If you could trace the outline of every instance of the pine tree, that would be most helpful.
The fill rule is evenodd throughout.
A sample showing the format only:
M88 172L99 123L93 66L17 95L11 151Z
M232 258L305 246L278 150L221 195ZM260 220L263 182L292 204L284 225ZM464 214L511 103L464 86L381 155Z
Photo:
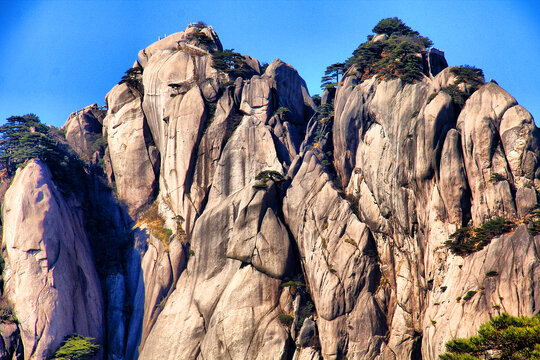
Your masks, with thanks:
M337 87L341 76L343 75L347 68L345 63L336 63L327 67L325 74L322 78L322 83L321 88Z
M449 341L446 345L447 352L439 356L441 360L481 360L491 359L508 360L522 360L529 359L540 360L540 315L529 317L522 316L517 317L504 313L502 315L494 317L482 325L478 331L478 335L467 338L460 338Z

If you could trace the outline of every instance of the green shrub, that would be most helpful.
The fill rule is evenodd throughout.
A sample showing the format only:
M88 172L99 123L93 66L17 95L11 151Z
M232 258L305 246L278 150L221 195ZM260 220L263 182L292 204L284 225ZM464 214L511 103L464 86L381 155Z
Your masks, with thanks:
M73 334L65 337L64 341L59 349L55 354L53 358L55 360L89 360L95 356L99 352L100 346L93 343L95 339L77 334Z
M454 254L464 256L480 250L482 249L494 238L510 231L516 227L515 223L506 219L498 217L487 222L478 228L472 229L469 227L459 228L454 234L450 235L450 239L445 242L445 244Z
M463 298L464 301L467 301L471 299L477 292L473 290L469 290L465 295Z
M308 300L300 306L300 312L298 322L298 328L300 329L305 319L310 317L310 316L315 314L315 307L312 301Z
M195 256L195 251L191 249L189 251L189 255L191 256Z
M446 352L439 356L441 360L477 360L496 359L507 360L540 359L540 316L524 317L526 316L516 317L504 313L489 320L489 321L481 325L477 335L467 338L459 338L451 340L446 343Z
M14 323L18 321L15 313L12 306L4 299L2 299L2 303L0 306L0 322L5 323Z
M163 228L162 230L164 234L170 237L172 234L172 230L167 228Z
M267 185L265 182L260 182L253 185L253 189L258 190L266 190L268 186Z
M456 85L463 83L467 84L471 90L470 95L480 87L483 83L482 79L484 74L482 70L472 66L466 65L456 67L451 67L449 71L457 77L454 83Z
M199 44L204 45L209 45L213 43L213 40L204 33L199 31L193 34L193 38L195 38L198 42Z
M540 233L540 210L536 209L532 210L527 218L528 230L531 235L536 235Z
M447 286L441 286L440 289L441 293L443 293L447 290Z
M249 71L246 67L244 59L242 55L233 51L235 49L225 49L224 51L220 51L212 53L212 66L217 70L221 71L230 75L235 78L240 77L244 77L248 75Z
M290 281L285 282L281 284L281 287L295 287L293 288L302 287L306 285L304 284L299 281L290 280Z
M275 115L279 115L277 116L284 114L282 115L290 114L290 110L288 108L284 107L280 107L275 111Z
M278 182L283 180L283 175L280 173L276 171L272 170L265 170L257 174L255 178L256 180L260 180L265 182L267 181L271 181Z
M419 110L415 110L411 115L411 119L412 119L418 116L419 112L420 112Z
M159 213L157 201L144 209L140 212L139 219L135 226L136 227L146 224L148 229L151 234L162 242L166 251L168 251L169 241L172 234L172 230L165 227L165 222Z
M434 93L430 94L430 95L427 100L427 104L428 104L439 94L437 93Z
M495 277L499 275L497 271L492 270L485 273L486 277Z
M118 83L119 85L124 83L130 87L131 89L135 89L136 90L141 94L143 93L142 76L143 69L137 66L138 67L131 68L126 71L125 74Z
M280 313L278 316L279 321L284 325L288 327L290 327L292 324L294 320L294 317L290 315L284 313Z
M470 95L465 92L459 89L457 85L450 85L440 90L446 93L451 97L454 104L461 108L464 106L466 100L467 100L469 96Z

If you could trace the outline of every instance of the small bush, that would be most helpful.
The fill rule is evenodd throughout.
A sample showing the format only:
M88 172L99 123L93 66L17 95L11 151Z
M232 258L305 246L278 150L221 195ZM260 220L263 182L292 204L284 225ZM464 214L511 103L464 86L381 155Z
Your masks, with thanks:
M430 94L430 95L427 100L427 104L428 104L439 94L437 93L434 93Z
M478 89L482 85L483 71L475 67L467 65L456 67L452 67L449 71L457 77L454 83L456 85L464 83L470 86L471 90L470 94Z
M447 290L447 286L441 286L440 289L441 293L443 293Z
M88 360L95 356L99 352L100 346L93 343L95 339L77 334L73 334L65 337L64 341L61 346L59 350L55 354L53 360Z
M173 233L171 229L165 228L162 229L162 230L164 234L170 237L171 235L172 237L172 233Z
M359 248L358 247L357 243L352 239L350 238L345 238L344 241L345 242L355 247L355 248Z
M212 65L215 69L223 72L230 75L234 78L241 77L246 77L250 71L246 67L245 61L242 55L233 51L235 49L226 49L220 52L214 52L212 55Z
M293 288L303 287L306 285L304 284L299 281L290 280L290 281L285 282L281 284L281 286L282 288L287 287L295 287Z
M465 296L463 298L464 301L467 301L471 299L477 292L478 291L470 290L465 294Z
M504 176L498 173L493 173L490 177L490 182L494 183L507 180Z
M497 271L492 270L485 273L486 277L495 277L499 275Z
M470 95L463 91L459 89L457 85L450 85L440 90L446 93L451 97L454 104L461 108L464 106L465 102L468 98Z
M13 323L17 322L17 319L12 307L7 301L2 301L3 303L0 307L0 322L5 323Z
M142 94L143 92L142 75L143 69L137 66L138 67L131 68L126 71L125 74L118 83L119 85L124 83L130 87L131 89L135 89L136 90L140 93Z
M266 190L268 186L267 185L265 182L260 182L253 185L253 189L258 190Z
M292 324L294 320L294 317L290 315L284 313L280 313L278 316L279 321L284 325L288 327L290 327Z
M195 256L195 251L191 249L189 251L189 255L191 256Z
M290 110L288 108L284 107L280 107L275 111L275 115L277 115L279 116L283 114L284 115L289 114L290 112Z
M164 227L165 226L165 222L159 214L157 201L156 201L146 209L142 211L138 221L135 227L137 227L145 223L153 236L154 236L162 242L164 246L166 251L168 251L169 240L172 234L172 230Z
M419 112L420 112L419 110L415 110L411 115L411 119L412 119L418 116Z
M278 182L283 180L283 175L280 173L276 171L272 170L265 170L257 174L255 178L256 180L260 180L265 182L267 181L271 181Z
M540 233L540 211L536 208L534 208L530 213L528 217L527 218L528 230L531 235L536 235Z

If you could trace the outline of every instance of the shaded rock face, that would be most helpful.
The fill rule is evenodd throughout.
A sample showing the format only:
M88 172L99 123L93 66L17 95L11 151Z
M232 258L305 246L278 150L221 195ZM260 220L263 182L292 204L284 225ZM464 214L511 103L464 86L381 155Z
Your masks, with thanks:
M103 344L103 319L104 313L101 289L93 261L92 255L83 225L80 213L74 210L74 204L64 199L54 183L47 167L41 161L32 161L25 168L18 171L5 197L3 205L3 221L4 225L3 242L6 266L4 271L5 283L5 296L14 306L15 313L18 320L24 351L24 359L39 359L50 358L59 347L65 336L76 333L95 338L98 344Z
M148 129L142 107L141 93L124 83L116 86L107 94L106 101L108 108L107 115L104 120L103 132L108 144L106 157L110 162L112 173L111 177L114 181L118 194L118 198L127 204L130 214L133 214L154 197L157 180L156 176L159 172L159 157L157 148L153 145L153 141Z
M353 76L348 77L337 91L333 133L335 166L341 186L358 207L359 219L367 224L376 242L383 276L389 283L387 321L389 325L389 340L382 349L383 358L408 358L420 341L423 358L434 359L444 350L444 343L453 337L473 334L481 322L505 307L510 313L530 315L539 309L533 300L538 259L537 242L522 226L514 234L498 239L481 252L462 258L450 254L444 243L456 229L470 222L476 227L495 217L517 219L530 211L537 202L538 132L530 115L507 93L494 83L486 83L467 100L462 110L453 105L451 97L439 89L453 83L453 76L447 68L433 78L411 85L403 85L400 80L381 82L371 79L361 83ZM492 293L509 291L505 276L484 280L489 263L505 274L518 267L526 287L515 288L516 295L501 295L507 302L503 303ZM456 298L471 290L479 292L470 302L457 302ZM514 260L521 256L530 259L523 262Z
M106 111L98 107L97 104L93 104L86 107L71 114L67 121L61 128L65 133L66 140L81 158L85 160L90 160L95 152L99 150L96 143L101 137L103 121L105 117Z

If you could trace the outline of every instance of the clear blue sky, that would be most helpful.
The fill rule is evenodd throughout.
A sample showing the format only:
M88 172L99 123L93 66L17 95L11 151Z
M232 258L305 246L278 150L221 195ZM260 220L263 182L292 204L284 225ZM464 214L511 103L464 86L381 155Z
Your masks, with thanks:
M104 97L136 59L138 51L156 41L159 36L184 30L188 23L201 20L215 27L224 46L266 62L278 57L294 66L308 84L311 94L319 93L320 79L327 65L346 59L357 46L364 41L375 24L382 18L398 16L408 25L433 41L436 47L445 51L449 65L471 64L484 69L487 81L492 77L540 121L540 1L455 1L374 1L315 1L272 0L262 1L138 1L44 0L40 1L0 0L0 124L9 116L35 112L45 123L61 126L72 111L93 103L104 104Z

